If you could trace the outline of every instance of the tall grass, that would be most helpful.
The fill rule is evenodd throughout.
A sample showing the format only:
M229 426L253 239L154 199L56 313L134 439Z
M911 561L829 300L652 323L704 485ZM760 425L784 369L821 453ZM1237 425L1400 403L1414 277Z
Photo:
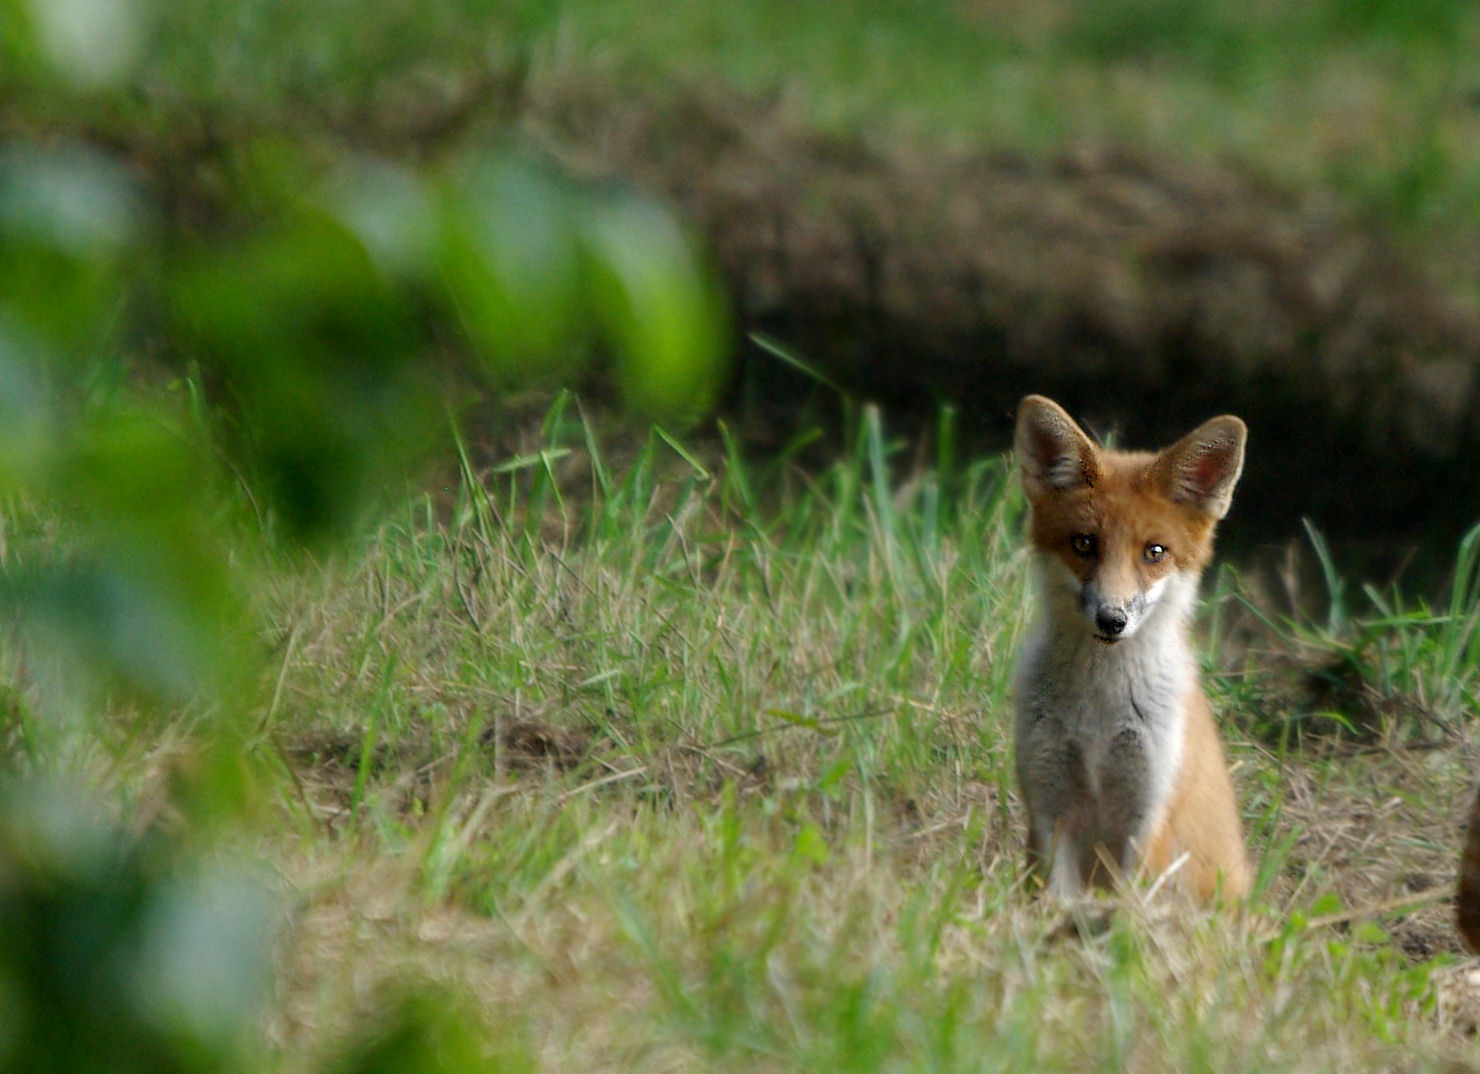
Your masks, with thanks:
M1446 895L1468 777L1454 739L1440 752L1269 749L1248 738L1239 679L1215 679L1260 879L1250 908L1211 916L1126 894L1114 915L1077 917L1034 902L1025 888L1008 738L1010 661L1027 616L1019 498L998 459L955 463L947 431L935 452L908 452L864 409L844 456L819 470L746 459L730 437L695 446L668 432L609 444L567 399L546 418L543 446L511 464L482 467L466 452L454 498L387 523L354 560L283 583L273 599L280 632L295 639L265 731L295 775L265 846L301 907L282 973L278 1065L299 1071L375 1004L373 982L432 981L469 1000L523 1069L887 1070L1434 1069L1459 1052ZM1381 628L1420 642L1371 657L1436 675L1459 652L1458 678L1474 682L1466 626L1398 617ZM1211 594L1211 634L1227 652L1248 625L1243 584L1228 576ZM1352 607L1323 644L1301 639L1303 659L1329 655L1367 613ZM1266 682L1259 703L1297 707Z
M1248 906L1206 913L1135 890L1074 909L1044 905L1027 888L1009 739L1011 662L1029 616L1020 498L1001 458L959 459L948 415L925 448L893 440L876 411L859 407L843 453L831 464L804 468L788 460L808 438L766 460L751 460L722 426L710 437L602 435L573 397L560 396L520 455L489 461L468 442L442 494L416 497L355 548L323 563L290 563L262 577L273 663L240 744L259 764L255 813L225 836L236 855L264 863L290 907L266 1026L271 1070L328 1070L367 1026L393 1032L403 994L441 1032L469 1017L504 1070L1437 1070L1465 1059L1479 1014L1450 920L1449 895L1470 782L1476 678L1474 534L1460 547L1451 601L1436 611L1326 575L1325 599L1282 610L1254 573L1223 569L1210 587L1200 631L1258 875ZM22 648L7 648L0 741L12 766L86 772L133 829L192 823L180 800L208 727L198 711L141 710L118 698L96 719L37 733L50 704ZM11 555L27 555L51 539L43 524L12 532Z

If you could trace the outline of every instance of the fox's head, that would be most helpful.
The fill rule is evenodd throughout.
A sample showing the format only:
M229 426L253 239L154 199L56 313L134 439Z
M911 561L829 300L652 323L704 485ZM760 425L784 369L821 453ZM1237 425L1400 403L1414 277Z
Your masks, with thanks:
M1031 509L1030 536L1044 563L1049 598L1067 598L1096 638L1108 645L1133 636L1162 603L1187 610L1200 573L1211 557L1214 526L1227 512L1243 463L1246 426L1239 418L1227 415L1211 419L1160 453L1106 451L1097 446L1059 405L1042 396L1030 395L1019 405L1015 442L1023 486Z

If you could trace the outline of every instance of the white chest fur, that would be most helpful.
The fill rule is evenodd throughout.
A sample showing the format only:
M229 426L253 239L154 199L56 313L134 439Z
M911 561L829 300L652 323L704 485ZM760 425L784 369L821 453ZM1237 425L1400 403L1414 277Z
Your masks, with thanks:
M1097 639L1052 561L1040 561L1037 572L1042 612L1018 664L1016 738L1018 772L1041 848L1059 842L1053 857L1054 888L1077 888L1078 876L1065 878L1060 857L1079 859L1090 850L1083 845L1063 846L1067 829L1076 841L1095 840L1127 856L1161 818L1180 771L1187 699L1195 680L1195 662L1186 637L1186 624L1196 593L1197 578L1174 574L1148 604L1144 622L1135 634L1111 645Z

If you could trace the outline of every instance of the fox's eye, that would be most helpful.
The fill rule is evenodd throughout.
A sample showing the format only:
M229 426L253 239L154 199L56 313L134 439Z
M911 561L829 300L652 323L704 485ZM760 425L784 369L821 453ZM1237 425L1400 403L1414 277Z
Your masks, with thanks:
M1166 556L1166 550L1164 546L1158 543L1153 542L1147 544L1143 551L1143 558L1150 563L1158 563Z
M1082 557L1092 556L1096 550L1096 539L1094 535L1082 533L1071 536L1070 545L1073 551Z

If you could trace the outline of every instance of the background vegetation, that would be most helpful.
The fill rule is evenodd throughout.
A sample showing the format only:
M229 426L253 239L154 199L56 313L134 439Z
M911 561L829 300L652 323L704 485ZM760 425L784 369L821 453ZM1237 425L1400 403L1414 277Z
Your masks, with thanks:
M507 1070L1451 1069L1472 1064L1479 1002L1450 924L1449 895L1473 760L1480 533L1444 551L1446 585L1427 601L1341 572L1318 529L1301 536L1287 570L1223 567L1209 580L1202 635L1259 873L1248 908L1211 917L1130 891L1113 912L1045 908L1026 893L1008 740L1011 660L1027 619L1020 498L1000 457L976 453L949 407L917 441L892 434L881 410L838 392L838 447L820 462L816 428L767 429L736 399L710 420L736 346L713 270L677 212L648 191L581 178L551 116L605 97L678 110L696 85L776 100L809 128L882 142L927 138L1042 155L1084 138L1240 161L1263 176L1366 213L1463 291L1478 187L1466 56L1478 17L1461 3L1260 5L925 3L685 5L663 15L627 2L403 5L0 0L0 891L0 1064L16 1070L430 1071Z

